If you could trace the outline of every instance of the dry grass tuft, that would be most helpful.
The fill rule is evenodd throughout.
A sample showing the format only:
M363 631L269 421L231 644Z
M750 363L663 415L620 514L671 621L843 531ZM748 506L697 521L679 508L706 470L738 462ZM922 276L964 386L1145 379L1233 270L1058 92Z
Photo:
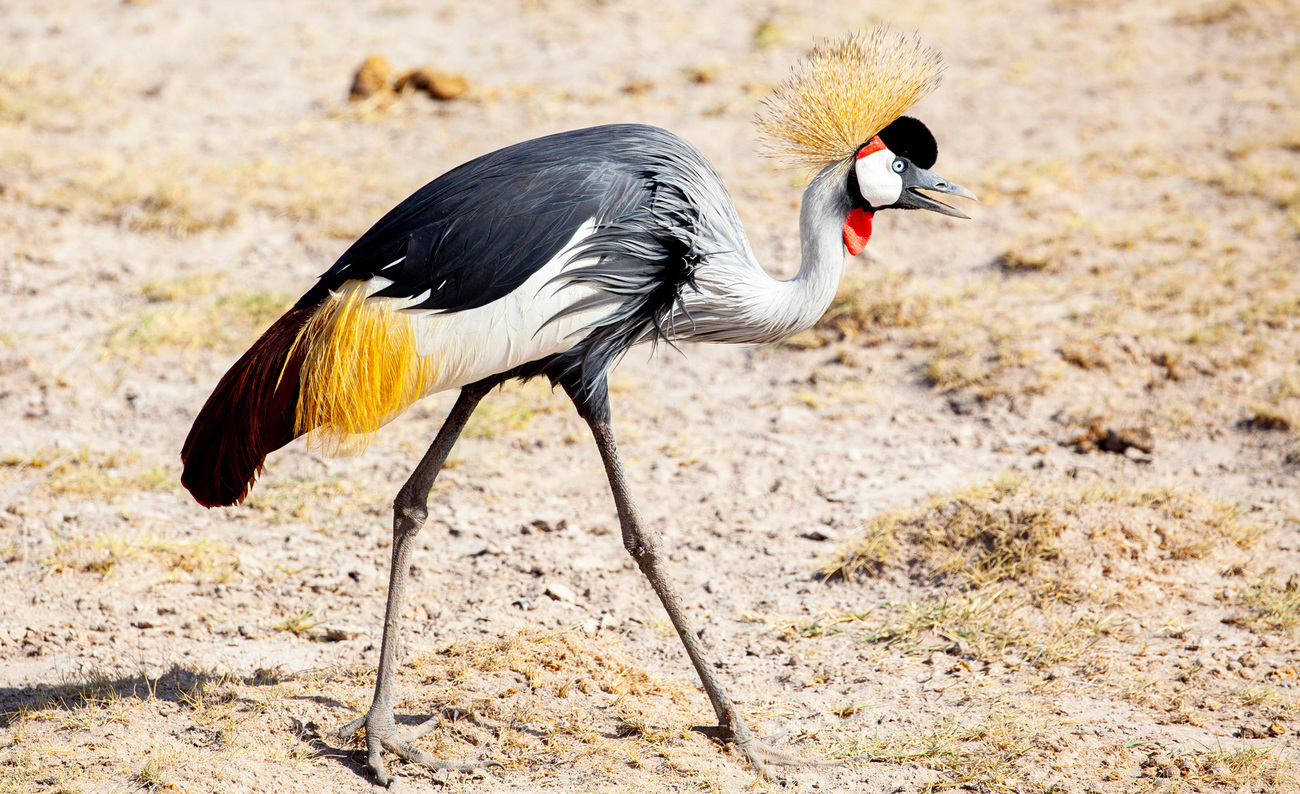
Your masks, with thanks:
M472 438L494 438L511 436L526 428L539 416L565 412L570 403L546 382L541 380L533 380L522 384L512 384L500 388L483 401L467 423L463 435Z
M19 196L32 205L67 211L84 212L136 232L163 232L178 236L229 228L239 220L242 211L230 195L211 189L217 185L204 182L203 175L194 172L194 166L180 159L159 161L152 167L144 167L125 161L118 152L89 151L72 154L61 152L43 152L33 157L25 157L28 167L38 174L47 173L57 177L24 190ZM0 166L5 159L0 152ZM22 155L14 151L14 159Z
M863 733L844 742L842 752L871 762L922 767L939 772L944 777L925 781L924 790L970 789L982 791L1011 791L1040 790L1025 779L1025 771L1033 764L1032 757L1044 755L1034 744L1033 739L1040 729L1026 726L1010 714L995 713L974 724L963 724L952 719L928 731L902 733L884 737Z
M1017 476L1009 475L985 485L973 487L947 497L935 498L923 508L887 514L868 523L860 538L850 542L823 568L825 575L848 578L861 570L876 569L897 561L898 551L909 566L923 568L922 576L949 581L965 587L977 587L999 581L1031 575L1040 562L1054 558L1061 525L1048 509L1010 503L1007 498L1016 494L1024 484Z
M840 288L830 309L819 322L819 326L838 334L841 339L854 339L883 329L914 327L922 322L934 306L933 298L923 293L909 288L905 279L898 275L888 274L882 277L866 280L847 280Z
M368 500L361 498L366 482L333 475L322 479L310 478L269 478L260 482L243 504L245 508L256 511L269 523L303 522L316 527L325 520L350 516L363 508Z
M1264 399L1251 403L1248 407L1245 418L1240 422L1244 427L1261 430L1300 432L1300 371L1289 370L1267 384L1264 390Z
M1300 23L1300 13L1292 3L1282 0L1210 0L1206 2L1190 2L1175 14L1174 20L1176 24L1191 26L1222 26L1234 35L1240 37L1260 37L1267 40L1278 37L1283 31L1292 30Z
M481 753L484 746L509 769L535 769L551 764L580 762L598 774L668 766L701 783L717 770L700 760L715 750L690 729L696 697L685 685L657 680L629 658L613 639L600 634L589 637L573 630L549 631L527 628L502 636L454 643L435 652L412 655L408 673L419 677L421 696L439 705L443 715L441 726L426 738L436 756L454 758Z
M123 318L112 331L105 346L105 353L134 361L163 349L231 351L242 350L291 305L293 299L286 294L244 290L222 291L221 286L224 277L211 274L199 274L175 280L147 282L139 291L149 304L136 314Z
M990 703L995 710L980 723L945 722L936 728L856 729L850 727L856 707L840 715L847 722L828 731L846 755L861 754L877 762L919 765L938 775L923 782L925 790L1051 791L1051 771L1067 768L1055 756L1073 741L1054 728L1024 728L1024 721L1064 713L1054 707L1064 689L1086 681L1093 699L1104 693L1126 700L1162 723L1240 730L1243 738L1268 738L1286 734L1294 706L1285 688L1242 687L1233 670L1252 680L1290 681L1290 667L1264 667L1257 653L1205 647L1187 639L1191 628L1170 615L1171 599L1182 599L1189 617L1209 594L1189 587L1221 578L1216 599L1236 612L1223 622L1253 632L1292 632L1300 622L1299 576L1281 585L1266 577L1245 588L1236 584L1263 529L1245 519L1251 507L1219 501L1182 489L1133 487L1104 480L1062 487L1050 481L1006 474L998 480L934 498L921 505L876 517L825 565L824 574L852 579L869 574L896 588L899 573L933 590L929 594L842 612L829 611L811 622L776 621L789 641L826 642L806 654L842 653L845 638L867 645L883 670L905 663L899 656L925 659L922 690L962 692L961 705ZM1254 748L1154 752L1129 790L1162 790L1143 786L1173 777L1211 788L1238 781L1253 791L1282 791L1294 777L1294 763ZM1019 729L1008 735L997 712L1003 695L1014 699ZM1105 780L1120 780L1122 771L1105 769ZM1195 662L1176 651L1200 651Z
M21 126L41 130L54 130L65 129L80 123L82 109L77 100L77 96L66 90L68 76L57 69L45 66L8 66L0 69L0 126ZM101 87L102 80L91 80L93 87Z
M60 447L45 447L31 453L11 453L0 459L0 469L7 469L16 474L38 471L45 476L41 485L50 495L83 497L106 501L113 501L141 491L165 491L177 487L177 477L169 467L156 466L140 471L138 455L130 454L121 455L91 450L88 446L73 450Z
M1017 687L1042 687L1041 669L1054 681L1072 670L1091 677L1104 675L1120 660L1138 670L1150 670L1149 663L1133 661L1136 639L1152 631L1152 621L1168 621L1157 634L1178 640L1189 630L1168 616L1153 617L1152 609L1167 610L1171 593L1186 591L1189 582L1222 578L1221 599L1240 611L1226 622L1254 631L1288 631L1300 623L1300 604L1294 581L1281 589L1265 579L1241 594L1235 582L1243 569L1242 551L1256 543L1263 529L1242 519L1249 508L1216 501L1191 492L1167 488L1136 488L1105 482L1059 487L1047 482L1006 475L995 481L934 498L920 506L888 513L873 520L822 567L825 575L852 579L867 575L887 579L899 573L932 590L927 594L843 612L828 612L812 622L781 622L787 636L807 638L847 635L876 647L874 653L926 657L940 650L961 669L955 676L1011 675ZM1156 676L1148 685L1132 687L1123 696L1177 720L1195 722L1219 706L1192 707L1187 686ZM1165 695L1182 692L1173 702Z
M1250 413L1243 421L1243 425L1252 429L1282 431L1289 431L1297 428L1297 418L1289 411L1282 410L1274 406L1256 404L1251 406Z
M574 631L547 632L534 629L523 629L505 636L477 642L458 642L412 662L412 670L419 674L425 684L449 683L462 685L495 679L499 676L513 677L516 684L525 684L531 692L548 689L555 692L576 690L588 694L599 691L617 697L670 694L674 698L680 698L685 690L676 687L668 688L657 682L608 642L589 639Z
M226 546L203 539L193 540L177 540L148 537L129 537L113 533L99 533L88 537L55 537L53 550L41 560L47 575L52 576L65 573L91 573L107 577L130 564L131 575L138 576L142 565L156 572L163 580L174 580L184 573L191 581L219 583L229 581L238 569L237 555Z
M849 633L857 640L877 646L879 650L924 657L940 650L981 665L1000 664L1016 670L1025 665L1037 670L1064 663L1076 663L1094 658L1104 640L1122 642L1132 638L1132 621L1112 613L1029 596L1011 587L1000 585L962 593L897 601L888 601L861 612L829 613L813 622L789 627L805 639Z
M146 673L124 674L95 668L80 679L56 686L38 689L31 701L22 705L20 711L6 716L17 721L39 719L58 712L72 713L84 709L105 713L121 707L129 701L150 701L159 699L178 702L198 711L217 701L228 702L234 698L234 688L237 684L262 685L268 682L256 675L244 680L202 669L174 664L163 673L152 677Z
M283 621L271 627L275 630L288 632L302 637L311 638L315 637L312 631L316 624L313 610L306 610L297 614L288 616Z
M966 592L999 583L1013 583L1029 594L1096 598L1103 592L1110 594L1101 600L1122 599L1156 586L1177 562L1206 559L1217 551L1252 546L1262 529L1241 519L1242 509L1188 492L1170 489L1136 489L1105 483L1062 489L1040 480L1027 481L1009 474L993 482L932 499L920 507L888 513L873 520L823 564L824 576L849 578L893 566L904 566L913 578Z
M1087 422L1086 428L1070 440L1070 444L1079 452L1103 451L1122 455L1132 448L1149 455L1154 451L1154 435L1151 429L1146 427L1109 427L1102 418L1095 418Z
M175 665L159 675L123 674L96 668L77 681L51 687L39 687L0 718L14 740L0 764L0 791L203 790L247 759L262 767L269 763L289 772L294 765L312 762L319 753L299 734L269 728L267 713L283 694L318 694L321 681L294 681L262 668L248 676L235 676L211 670ZM147 723L153 727L148 751L142 757L138 731L122 729ZM121 759L106 776L105 758ZM291 721L282 711L273 722L289 726Z
M1101 370L1110 371L1112 367L1112 358L1103 346L1092 340L1081 340L1067 343L1060 350L1060 354L1063 360L1075 366L1085 370Z
M229 229L251 210L286 217L336 237L353 238L420 184L422 175L388 167L384 151L366 153L369 167L360 172L335 156L322 155L322 147L351 120L344 118L291 131L271 131L263 150L288 153L231 161L206 152L153 150L128 157L120 150L95 148L100 139L57 138L54 143L36 136L32 124L6 131L0 118L0 168L25 175L21 181L6 185L6 195L30 205L90 216L138 232L160 232L181 236Z
M156 750L150 752L145 758L141 766L132 776L135 782L148 791L159 791L173 788L168 771L175 761L174 754L166 751Z
M1241 611L1225 620L1229 624L1242 626L1253 632L1293 633L1300 624L1300 577L1293 575L1283 584L1278 584L1269 577L1262 578L1252 584L1235 600Z
M1297 783L1293 766L1277 756L1275 748L1257 747L1242 747L1234 749L1222 748L1184 753L1171 757L1160 754L1150 757L1143 764L1144 775L1154 778L1177 778L1186 781L1198 789L1202 786L1211 786L1221 790L1253 791L1257 785L1263 785L1265 791L1289 791Z
M935 307L935 298L912 283L902 274L886 274L880 277L866 278L856 276L843 279L831 306L814 327L783 344L803 349L822 347L833 342L851 340L870 346L884 341L890 329L913 328L921 324Z
M994 267L1005 273L1043 272L1050 269L1053 264L1053 258L1049 253L1039 250L1025 250L1009 249L997 258L993 263Z

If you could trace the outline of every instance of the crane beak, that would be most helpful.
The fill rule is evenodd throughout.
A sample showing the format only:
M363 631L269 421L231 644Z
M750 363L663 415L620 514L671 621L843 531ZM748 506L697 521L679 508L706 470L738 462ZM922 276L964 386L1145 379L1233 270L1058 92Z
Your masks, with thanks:
M899 208L916 209L925 209L958 218L969 219L967 215L960 211L919 192L921 190L945 194L978 202L978 198L970 191L945 179L939 175L926 169L911 167L905 174L902 194L894 206Z

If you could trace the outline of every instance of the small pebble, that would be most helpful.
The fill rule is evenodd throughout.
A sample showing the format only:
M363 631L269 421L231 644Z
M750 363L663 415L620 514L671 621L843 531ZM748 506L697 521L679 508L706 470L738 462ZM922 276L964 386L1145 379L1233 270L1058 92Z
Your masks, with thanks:
M576 603L576 595L574 591L566 585L559 583L554 583L546 585L545 594L555 600L567 603Z

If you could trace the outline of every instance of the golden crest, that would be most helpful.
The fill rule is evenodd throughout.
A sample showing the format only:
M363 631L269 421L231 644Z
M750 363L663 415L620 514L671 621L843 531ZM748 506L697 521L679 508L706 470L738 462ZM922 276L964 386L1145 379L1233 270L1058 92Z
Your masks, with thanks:
M941 55L918 39L882 25L866 32L852 33L834 41L826 41L793 68L790 76L764 104L756 119L764 154L817 169L852 156L861 145L869 140L937 87L943 67Z

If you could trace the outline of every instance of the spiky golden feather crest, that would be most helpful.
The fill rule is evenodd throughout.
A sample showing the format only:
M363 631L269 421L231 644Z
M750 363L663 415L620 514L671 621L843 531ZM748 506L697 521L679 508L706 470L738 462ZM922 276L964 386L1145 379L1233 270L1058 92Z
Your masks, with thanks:
M793 68L790 76L765 103L756 118L764 154L818 169L852 156L862 144L881 131L938 86L943 68L941 54L912 37L881 24L870 31L851 33L835 41L827 40Z

